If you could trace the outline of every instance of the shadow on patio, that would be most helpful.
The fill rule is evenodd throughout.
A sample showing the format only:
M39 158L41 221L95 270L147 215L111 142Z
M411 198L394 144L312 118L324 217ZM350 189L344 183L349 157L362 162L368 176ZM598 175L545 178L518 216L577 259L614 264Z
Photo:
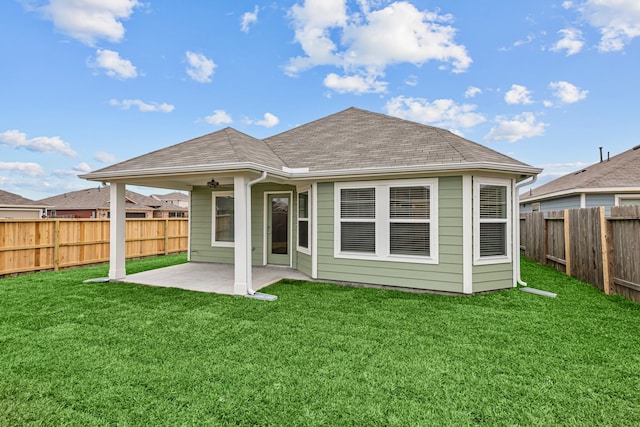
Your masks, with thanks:
M154 286L177 288L194 291L232 295L234 286L234 265L228 264L202 263L188 262L188 263L171 266L129 275L122 282ZM291 268L274 266L252 267L253 289L257 291L284 278L300 280L311 280L309 276Z

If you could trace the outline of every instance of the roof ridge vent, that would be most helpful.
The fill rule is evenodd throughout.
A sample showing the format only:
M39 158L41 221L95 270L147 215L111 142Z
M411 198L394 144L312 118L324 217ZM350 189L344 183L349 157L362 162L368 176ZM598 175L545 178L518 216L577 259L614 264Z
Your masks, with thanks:
M632 150L636 150L640 148L640 144L637 145L632 148Z
M577 175L581 173L586 172L586 169L582 169L582 170L575 172L574 175Z

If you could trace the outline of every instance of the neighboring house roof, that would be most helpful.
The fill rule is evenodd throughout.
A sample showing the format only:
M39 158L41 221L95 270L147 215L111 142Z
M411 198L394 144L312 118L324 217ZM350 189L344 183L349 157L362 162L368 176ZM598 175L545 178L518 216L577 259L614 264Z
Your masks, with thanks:
M553 198L582 193L597 192L640 192L640 144L629 150L590 166L565 175L531 190L520 196L520 202L530 202L541 199Z
M20 195L2 190L0 190L0 207L21 207L38 208L42 208L46 206L46 205L24 197L20 196Z
M67 210L110 209L110 189L107 185L106 187L91 188L62 194L40 200L40 202L49 205L56 210ZM187 209L165 202L159 201L150 197L128 190L127 189L126 194L127 208L132 209L186 211Z
M179 192L170 192L172 193L164 194L165 195L157 194L152 194L150 197L160 201L168 201L170 202L175 200L176 201L189 201L189 196L186 194Z
M539 173L541 169L533 167L442 129L352 107L337 113L262 140L254 138L230 128L225 129L98 170L80 177L97 180L240 169L266 171L278 176L293 178L309 178L325 176L362 174L369 173L483 169L503 172L507 171L530 175Z

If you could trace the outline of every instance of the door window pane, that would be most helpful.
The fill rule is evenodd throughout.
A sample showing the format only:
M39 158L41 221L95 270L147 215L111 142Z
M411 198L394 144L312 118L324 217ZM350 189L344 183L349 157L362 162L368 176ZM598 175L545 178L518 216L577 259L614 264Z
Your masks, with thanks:
M281 198L272 198L271 208L272 234L271 250L273 254L288 254L288 222L289 202L289 198L285 197Z

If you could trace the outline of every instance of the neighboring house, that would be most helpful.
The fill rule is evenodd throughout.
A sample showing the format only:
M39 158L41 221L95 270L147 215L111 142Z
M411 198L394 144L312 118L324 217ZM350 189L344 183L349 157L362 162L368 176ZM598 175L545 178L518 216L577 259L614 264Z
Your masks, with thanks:
M111 182L112 210L112 244L110 279L125 280L124 257L123 214L126 184L190 191L190 262L235 263L234 294L247 294L251 288L251 267L272 264L293 267L314 279L382 285L466 294L513 287L519 276L518 218L517 187L542 171L445 130L355 108L351 108L262 140L227 128L83 175L84 179Z
M45 214L47 205L23 197L17 194L1 190L0 191L0 218L23 219L29 219L42 218Z
M39 202L48 205L47 214L48 218L108 218L110 214L110 187L100 187L92 188L66 193L40 200ZM181 217L186 216L187 209L165 202L159 201L150 197L131 191L126 191L126 218L158 218Z
M184 193L178 192L172 192L164 195L156 194L152 194L150 197L160 201L167 202L180 207L187 208L189 207L189 195Z
M547 211L604 206L609 216L611 206L640 204L640 144L631 149L612 157L563 176L526 192L520 196L520 212Z

